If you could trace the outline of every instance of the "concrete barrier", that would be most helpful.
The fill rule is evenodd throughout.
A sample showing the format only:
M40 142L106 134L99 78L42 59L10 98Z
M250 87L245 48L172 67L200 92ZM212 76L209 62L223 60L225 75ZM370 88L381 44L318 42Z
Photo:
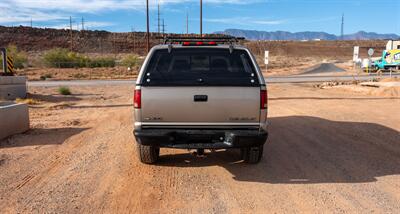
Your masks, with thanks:
M22 76L0 76L0 99L10 100L14 100L17 98L25 98L27 93L26 81L27 81L26 77Z
M29 114L28 105L26 104L18 104L11 102L0 102L0 139L2 139L12 135L22 133L28 130L29 130L30 125L29 120Z

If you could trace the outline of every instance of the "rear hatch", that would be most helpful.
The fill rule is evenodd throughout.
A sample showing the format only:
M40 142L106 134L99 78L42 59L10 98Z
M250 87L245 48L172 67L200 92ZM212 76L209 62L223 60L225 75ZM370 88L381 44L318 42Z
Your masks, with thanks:
M141 114L143 126L228 126L258 126L260 118L260 81L251 57L246 50L236 49L231 52L229 48L213 47L198 47L194 48L184 47L180 48L173 48L171 52L166 49L155 50L152 55L143 75L141 81Z

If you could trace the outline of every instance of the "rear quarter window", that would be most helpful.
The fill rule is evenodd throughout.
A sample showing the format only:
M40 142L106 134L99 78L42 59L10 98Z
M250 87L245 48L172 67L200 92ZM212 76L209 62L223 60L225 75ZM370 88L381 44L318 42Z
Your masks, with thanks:
M231 54L229 49L215 48L174 48L170 54L167 49L156 50L151 57L148 65L142 78L142 85L145 86L252 86L256 87L260 85L257 73L254 65L248 53L243 50L234 50Z

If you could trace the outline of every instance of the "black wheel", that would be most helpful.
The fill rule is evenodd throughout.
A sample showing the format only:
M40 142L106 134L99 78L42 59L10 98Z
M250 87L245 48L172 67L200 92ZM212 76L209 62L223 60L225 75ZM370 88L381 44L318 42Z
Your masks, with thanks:
M242 148L241 151L241 155L243 160L247 163L254 164L259 163L262 157L263 153L263 146L260 146L256 147L252 147Z
M159 157L160 148L152 146L149 146L138 144L138 151L140 160L142 163L151 164L155 163L158 161Z

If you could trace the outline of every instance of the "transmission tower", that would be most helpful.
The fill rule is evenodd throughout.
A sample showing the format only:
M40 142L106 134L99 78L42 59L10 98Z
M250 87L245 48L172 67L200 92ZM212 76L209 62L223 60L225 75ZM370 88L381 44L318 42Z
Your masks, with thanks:
M81 21L82 27L82 29L80 30L85 30L84 23L85 22L83 16Z

